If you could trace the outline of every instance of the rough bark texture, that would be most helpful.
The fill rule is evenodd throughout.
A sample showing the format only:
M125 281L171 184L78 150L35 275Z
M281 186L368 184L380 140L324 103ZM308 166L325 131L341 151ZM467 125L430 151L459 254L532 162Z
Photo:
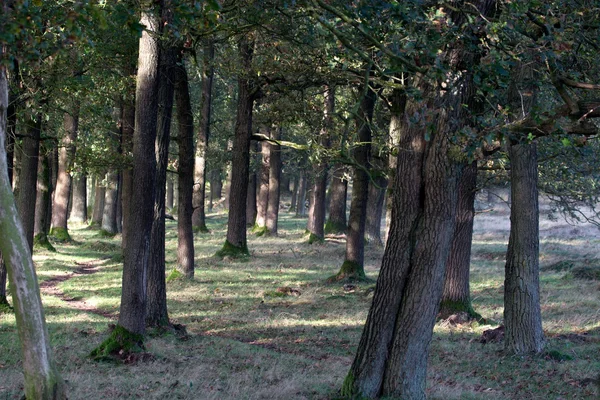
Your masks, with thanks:
M467 312L471 318L480 318L473 309L471 303L469 279L470 275L471 248L473 232L474 208L477 180L477 163L476 161L465 167L459 181L455 228L450 253L446 265L446 272L439 314L439 318L446 318L458 312Z
M255 94L249 77L242 75L238 77L238 94L237 111L232 156L232 170L230 188L228 195L229 205L227 237L225 245L219 254L223 255L248 254L246 226L246 201L249 171L250 143L250 136L252 124L252 111ZM253 50L253 45L247 37L242 37L239 43L239 53L242 70L246 72L251 70L251 66Z
M361 101L360 113L356 121L356 125L358 132L357 143L354 148L353 153L354 162L358 165L354 167L352 196L348 223L345 259L335 279L364 279L364 257L365 235L367 203L368 199L371 143L371 124L376 98L376 94L371 88L367 88Z
M22 360L25 384L24 383L25 396L29 399L66 399L65 385L53 361L37 279L31 255L31 246L20 221L7 172L7 163L5 150L6 124L6 112L8 105L8 86L5 69L0 68L0 235L4 238L0 242L0 249L7 267L12 292L17 328L23 356ZM37 156L35 169L37 173Z
M307 229L309 232L309 243L316 241L324 241L324 228L326 213L326 194L329 164L324 160L315 166L315 174L308 220ZM331 133L330 131L334 112L335 112L335 89L331 86L327 86L324 95L324 106L322 126L319 136L320 144L325 148L329 148L331 141L330 137Z
M345 178L345 168L341 165L336 165L333 170L330 186L329 214L325 228L325 233L338 233L336 234L346 233L347 227L347 218L346 214L347 206L347 196L348 182Z
M388 181L380 172L375 172L375 175L369 183L368 194L368 200L366 214L365 237L366 242L379 246L383 246L383 241L381 235L381 223L383 215L384 204ZM382 163L379 163L378 168L382 169Z
M41 153L38 158L38 165L37 188L35 212L34 231L34 244L51 250L55 250L48 240L48 223L50 207L51 185L48 155L45 146L42 146Z
M106 175L106 182L104 203L101 227L102 231L109 235L114 235L118 233L117 220L118 194L118 172L112 171Z
M271 147L267 142L261 142L260 146L261 148L261 158L259 170L257 178L257 199L256 203L257 213L255 224L258 229L266 227L267 209L268 207L269 191L270 155ZM271 129L265 126L261 126L260 133L268 137L271 135Z
M158 107L157 103L159 46L155 35L159 30L160 18L148 10L143 10L140 23L148 28L140 37L136 93L135 130L133 140L133 183L129 210L130 214L129 227L136 229L127 229L126 234L127 247L124 252L124 260L121 303L118 324L129 332L136 334L145 334L146 290L150 240L154 210L154 203L156 172L155 144Z
M35 208L37 184L37 179L39 148L41 128L41 114L38 114L35 120L28 122L30 123L27 133L23 139L19 181L19 192L17 205L27 240L29 244L30 251L32 251L35 219Z
M122 113L122 125L121 134L122 132L121 144L122 154L127 161L122 171L122 188L121 192L122 212L122 248L127 249L127 231L130 219L130 206L133 187L133 180L131 159L133 146L133 139L135 123L135 105L130 103L124 103Z
M60 141L58 152L59 160L58 165L56 186L54 191L52 211L52 227L51 234L55 235L61 239L69 239L67 223L69 201L72 181L70 173L75 153L75 144L77 137L79 118L79 105L75 104L70 111L64 114L63 124L64 128L64 135Z
M281 163L281 146L272 143L268 145L270 148L269 155L270 153L269 167L268 200L266 220L266 226L267 234L275 236L278 234L278 221L280 197L280 181L282 164ZM281 128L272 129L271 138L277 140L281 140Z
M70 216L70 220L74 222L81 223L86 223L88 218L87 211L87 174L77 174L73 179L73 203Z
M104 207L106 188L105 184L101 178L97 176L94 196L94 202L91 221L93 225L101 226L102 222L102 219Z
M160 79L158 93L158 111L156 141L156 177L154 199L154 208L150 244L150 251L147 269L148 273L147 287L146 326L165 326L169 324L166 294L165 235L165 220L166 182L169 153L170 136L174 98L175 69L177 61L177 49L171 48L162 49L159 59L159 73Z
M176 69L175 89L178 124L179 167L178 172L178 241L177 258L178 268L190 279L194 277L194 248L193 225L193 194L195 170L194 165L194 148L193 137L194 129L187 74L184 66L180 63ZM202 190L202 204L204 201L204 190ZM201 174L204 175L204 167ZM204 179L201 184L204 185Z
M538 178L537 165L537 152L535 144L520 143L511 145L509 151L511 166L511 191L512 195L511 210L511 228L507 253L505 272L504 299L505 348L508 352L516 354L539 353L543 348L545 343L542 327L540 304L539 279L539 212L537 182Z
M246 224L248 227L252 227L255 225L257 214L257 174L255 169L251 169L249 176L248 190L247 194L246 211ZM255 141L251 146L252 151L251 154L251 160L253 156L255 159L258 154L257 153L258 145Z
M206 148L208 143L210 132L212 101L212 91L214 72L213 60L214 58L214 44L211 39L207 39L204 49L203 59L204 63L203 68L202 83L201 106L201 115L196 145L194 171L193 212L192 223L195 231L208 232L206 225L205 209L206 183Z

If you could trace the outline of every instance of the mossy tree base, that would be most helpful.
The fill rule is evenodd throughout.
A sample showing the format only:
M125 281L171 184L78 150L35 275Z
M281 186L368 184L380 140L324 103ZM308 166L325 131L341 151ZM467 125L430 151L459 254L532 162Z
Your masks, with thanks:
M104 229L100 229L97 235L98 237L105 238L112 238L116 236L117 234L116 232L114 233L108 231Z
M315 233L310 233L308 239L308 244L322 243L324 242L324 238L314 234Z
M56 227L55 227L50 230L50 234L48 234L56 240L62 242L71 242L72 240L66 228Z
M227 257L234 258L245 258L250 256L247 246L238 247L232 244L226 240L221 250L217 251L215 255L216 257L223 258Z
M328 283L336 283L341 281L356 282L369 282L370 280L365 275L363 266L353 261L345 260L337 274L330 277L327 280Z
M488 322L478 313L474 310L470 301L470 300L459 301L447 300L443 300L440 305L440 307L437 318L441 320L447 319L452 315L459 313L466 313L470 321L476 321L482 323Z
M96 361L118 361L126 359L129 354L134 353L141 353L145 349L143 343L143 335L133 333L119 325L117 325L106 340L90 353L91 358Z
M34 247L37 248L42 248L52 252L56 252L56 250L53 245L49 242L48 237L45 233L40 233L34 236Z
M264 236L268 236L269 232L269 231L266 226L260 226L255 224L250 231L258 237Z
M325 234L345 234L347 230L347 226L345 224L336 222L328 221L325 225L324 230Z
M202 225L200 226L193 226L193 228L192 228L194 233L210 233L210 230L205 226L207 225Z

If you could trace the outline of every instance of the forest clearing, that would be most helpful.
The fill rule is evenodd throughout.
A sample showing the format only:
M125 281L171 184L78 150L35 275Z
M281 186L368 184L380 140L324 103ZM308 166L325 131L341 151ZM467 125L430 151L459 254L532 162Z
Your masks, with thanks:
M109 325L115 324L119 306L122 263L119 236L112 239L99 237L98 231L84 226L72 229L73 244L56 243L57 253L39 251L34 255L56 361L66 381L71 399L330 399L339 398L339 389L352 361L372 297L374 282L351 285L325 283L327 278L337 271L344 255L344 236L328 236L324 244L306 244L305 219L282 212L279 237L249 237L250 258L238 260L214 258L222 242L226 221L226 214L208 214L209 234L196 234L196 278L190 281L171 273L167 286L169 313L173 323L185 325L187 335L149 333L146 343L147 355L118 364L91 361L88 355L108 334ZM502 354L502 342L481 344L482 331L497 327L502 320L504 267L509 224L506 206L497 203L494 209L476 215L472 250L471 281L473 305L489 324L437 322L430 352L427 391L429 399L593 399L596 392L595 378L600 367L600 281L600 239L595 225L567 225L563 220L549 221L542 212L540 227L541 299L543 326L548 343L545 353L533 356L509 356ZM21 399L23 380L13 314L0 315L0 399ZM384 249L368 245L365 263L368 278L375 279ZM167 221L167 270L172 271L175 264L176 223ZM595 276L576 274L583 266Z

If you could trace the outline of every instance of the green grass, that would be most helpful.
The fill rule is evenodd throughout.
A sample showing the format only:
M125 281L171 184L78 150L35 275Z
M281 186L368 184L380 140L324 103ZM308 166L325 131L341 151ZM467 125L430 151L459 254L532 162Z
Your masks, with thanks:
M68 380L69 398L220 399L319 399L336 398L350 367L366 317L383 250L368 246L365 259L365 271L370 282L358 283L355 291L345 292L342 283L327 284L326 278L338 272L346 247L340 238L327 238L322 244L309 245L304 234L305 220L281 214L279 237L248 237L249 257L223 259L213 256L224 244L226 215L209 213L207 220L210 232L196 235L196 272L194 280L172 278L168 281L169 311L172 321L186 326L189 335L183 339L175 335L146 336L145 347L155 358L126 366L92 362L87 355L109 336L109 324L115 324L119 307L122 264L120 238L99 238L93 229L70 229L73 242L55 243L57 253L40 250L34 256L40 281L72 276L57 285L64 297L42 294L55 357L64 377ZM542 310L549 351L536 357L505 357L500 344L481 344L477 341L483 330L496 325L436 325L430 356L427 393L429 399L559 399L592 398L595 386L586 379L595 377L600 369L600 321L598 317L599 281L577 279L569 268L555 270L546 267L561 260L597 259L598 240L556 239L542 240ZM472 270L472 296L474 309L489 321L502 321L503 253L507 247L505 234L477 233L474 239ZM13 315L0 313L0 399L19 399L22 394L21 358ZM167 221L167 272L175 271L177 238L175 222ZM285 286L299 291L301 295L288 295L277 290ZM95 269L96 273L73 273L86 265ZM84 304L87 309L76 308L74 304Z

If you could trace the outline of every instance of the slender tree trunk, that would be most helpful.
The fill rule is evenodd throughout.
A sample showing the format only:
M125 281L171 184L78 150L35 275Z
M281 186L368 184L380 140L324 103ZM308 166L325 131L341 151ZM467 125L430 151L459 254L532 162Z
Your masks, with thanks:
M282 164L281 163L281 147L276 144L269 144L270 150L269 170L268 199L266 222L266 228L268 235L277 236L278 232L278 221L280 197L280 181ZM281 140L281 128L272 129L271 138L275 140Z
M368 193L368 202L366 212L365 239L367 243L373 244L376 246L383 246L383 240L381 234L381 224L383 213L386 192L388 183L386 178L382 174L378 174L369 182Z
M334 167L330 188L329 213L328 219L325 228L325 232L339 234L346 233L347 227L347 219L346 215L347 205L347 196L348 182L345 177L345 168L339 164Z
M7 134L6 127L7 121L6 110L8 106L8 86L5 68L0 68L0 235L4 238L0 242L0 250L5 261L11 286L17 327L23 356L24 384L25 396L30 399L66 399L65 385L53 361L37 279L31 255L31 245L19 220L16 205L7 171L8 169L4 141ZM35 169L37 175L37 153ZM34 207L29 210L33 216ZM35 194L31 195L35 200Z
M92 225L101 226L105 200L106 187L104 182L100 177L96 177L95 193L94 198L94 203L92 215Z
M286 174L285 173L284 175L282 170L280 179L281 181L280 188L281 194L283 194L287 195L291 194L290 186L291 180L290 176Z
M174 201L174 182L172 178L167 175L166 190L166 208L167 210L171 210L173 209Z
M388 160L388 174L389 174L387 191L386 214L386 241L387 241L389 229L391 224L391 214L395 189L394 186L397 161L397 152L400 141L402 125L407 101L407 96L403 89L394 89L390 97L391 108L390 109L390 122L388 138L389 147L391 150Z
M24 231L29 245L30 252L32 251L35 219L35 210L39 148L41 128L41 114L38 114L35 120L30 122L27 134L23 139L19 183L20 184L18 201L17 205L23 226Z
M261 234L263 234L266 227L266 223L268 202L269 190L270 154L271 148L267 142L261 142L260 146L261 148L261 159L258 177L257 187L258 192L256 201L257 205L256 230ZM263 135L269 137L271 133L271 127L261 126L260 130Z
M299 177L298 175L295 175L293 179L293 188L290 202L290 206L288 212L294 212L296 211L296 207L298 195Z
M80 173L73 178L73 205L70 218L73 222L83 223L87 222L87 175L83 173Z
M210 183L211 191L210 189L209 207L209 211L213 211L214 204L219 202L222 196L223 186L221 178L221 169L216 169L211 171L210 175L211 179Z
M118 173L115 171L111 171L106 176L106 182L104 204L102 215L101 228L105 233L112 236L118 233L117 222L118 192Z
M156 168L153 219L150 240L149 257L147 267L148 276L147 285L146 326L169 326L169 320L167 306L166 283L165 246L165 213L166 185L172 115L174 101L175 79L175 71L178 58L176 48L170 47L161 50L159 60L159 68L158 111L156 141ZM185 136L186 132L178 132Z
M250 143L250 136L252 124L252 111L255 94L249 77L241 75L238 79L238 100L234 142L232 153L232 172L229 197L229 207L227 237L225 245L218 255L231 255L248 254L246 227L246 201L249 171ZM253 46L248 37L243 37L239 42L240 59L243 71L251 71Z
M193 118L190 99L188 79L185 68L181 60L176 69L175 87L178 122L179 167L178 172L178 247L177 254L178 268L190 279L194 277L194 248L193 225L193 196L195 169L193 134L194 133ZM204 166L202 172L202 186L204 186ZM201 195L204 204L204 189ZM202 213L204 216L204 209L202 205Z
M125 166L122 171L122 188L121 192L122 214L122 249L127 249L127 230L129 226L130 216L130 207L133 188L133 180L131 158L133 146L133 139L135 124L135 105L130 103L124 103L122 111L122 124L121 134L122 132L121 144L122 154L126 160Z
M481 318L474 310L471 304L469 279L470 275L470 263L474 216L474 207L477 179L477 163L476 161L465 167L460 179L458 189L458 196L455 229L450 252L447 262L445 279L439 314L444 319L458 312L466 312L470 318Z
M368 87L361 100L360 115L356 122L358 133L357 141L359 144L354 148L353 155L354 161L359 166L354 168L354 172L352 196L347 234L345 259L335 279L365 279L364 266L364 254L365 236L366 216L369 186L369 180L371 141L371 122L376 99L376 93Z
M204 48L201 105L201 117L196 145L194 171L194 183L193 202L194 206L192 222L195 231L204 232L208 232L206 225L205 209L206 183L206 150L210 134L211 115L212 103L212 91L214 72L214 43L212 39L207 39Z
M224 193L222 197L224 197L223 200L223 206L225 210L229 210L230 206L231 192L231 186L233 170L232 167L233 163L233 159L231 163L231 164L226 166L226 170L227 172L224 183L223 184L223 191ZM229 149L229 144L228 147Z
M46 146L41 146L42 148L41 152L44 153L39 155L38 160L37 192L36 199L34 229L34 244L45 248L49 250L55 250L48 240L48 221L50 206L51 183L50 176L48 156Z
M306 216L306 200L307 182L306 173L303 171L301 171L299 181L299 186L297 198L296 209L296 215L301 217Z
M70 112L65 113L63 122L65 133L60 142L58 157L59 155L57 182L55 187L52 210L52 224L51 235L61 240L70 240L67 223L69 200L72 182L70 173L75 153L75 144L77 137L79 118L79 105L75 104Z
M257 210L257 176L256 171L252 170L249 175L249 179L247 196L246 211L246 223L247 227L252 227L256 224Z
M504 295L505 348L508 352L516 354L538 353L543 350L545 342L542 327L540 303L539 274L539 212L537 183L538 179L537 162L537 152L535 144L520 143L511 145L509 151L511 166L511 228L507 253L505 272Z
M324 228L326 213L326 193L329 164L323 160L316 166L315 173L316 171L309 213L308 230L310 234L309 239L309 243L324 241ZM322 128L319 134L321 143L324 148L330 148L330 140L332 120L335 109L335 89L331 86L327 86L324 95L324 111L323 115Z

